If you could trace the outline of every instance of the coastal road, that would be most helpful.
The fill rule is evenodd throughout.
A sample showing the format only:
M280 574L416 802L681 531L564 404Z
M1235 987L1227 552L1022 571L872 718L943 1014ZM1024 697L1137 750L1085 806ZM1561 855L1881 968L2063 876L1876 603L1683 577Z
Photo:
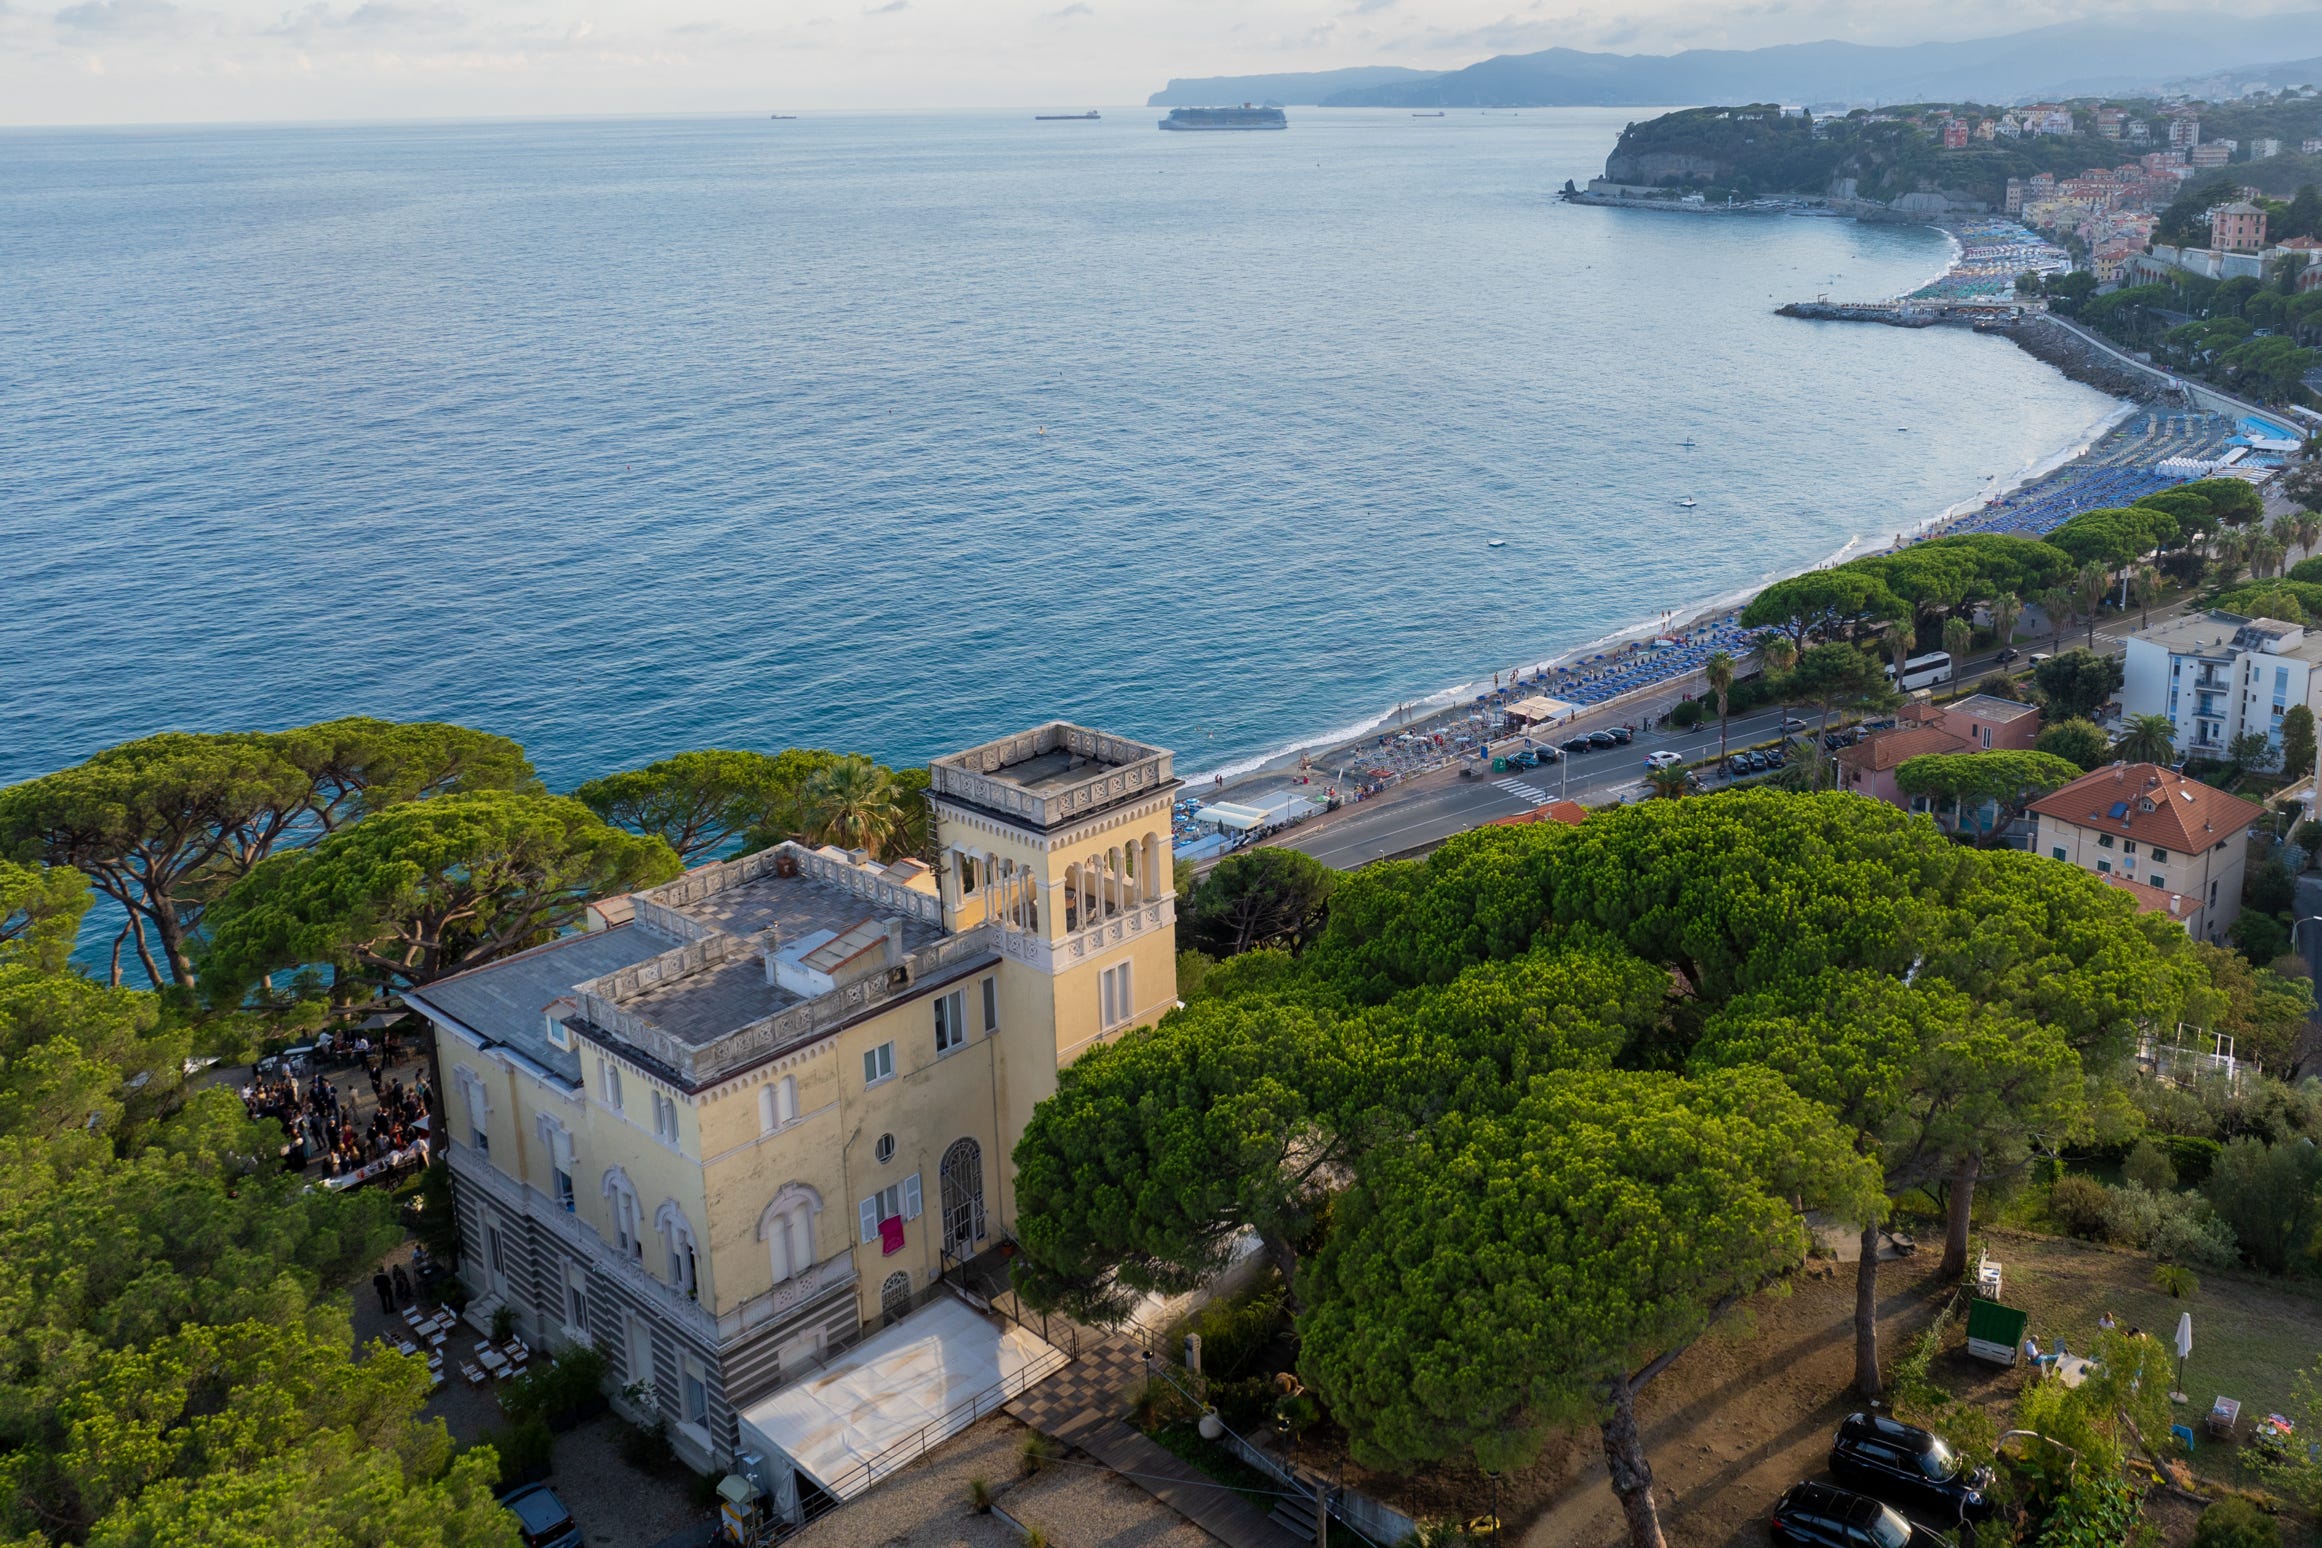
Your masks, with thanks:
M1642 795L1646 754L1667 749L1689 764L1716 757L1720 732L1714 720L1686 731L1638 732L1633 745L1571 755L1551 767L1463 778L1453 769L1430 774L1291 831L1279 842L1339 869L1351 869L1382 858L1430 848L1457 834L1563 796L1593 806ZM1781 736L1782 710L1770 707L1732 718L1725 738L1730 749L1746 748ZM2123 654L2125 636L2139 626L2134 615L2109 619L2095 630L2094 647L2107 654ZM1620 713L1601 713L1580 718L1547 739L1558 742L1576 732L1622 722ZM1961 678L1971 684L2000 667L1991 653L1969 659ZM2019 629L2017 649L2025 656L2051 648L2046 633ZM1665 702L1628 708L1627 714L1639 718L1662 711L1677 698L1673 692ZM2062 650L2086 643L2086 633L2074 630L2061 642ZM2156 623L2185 611L2181 605L2155 610ZM1818 722L1813 710L1791 712L1811 730Z

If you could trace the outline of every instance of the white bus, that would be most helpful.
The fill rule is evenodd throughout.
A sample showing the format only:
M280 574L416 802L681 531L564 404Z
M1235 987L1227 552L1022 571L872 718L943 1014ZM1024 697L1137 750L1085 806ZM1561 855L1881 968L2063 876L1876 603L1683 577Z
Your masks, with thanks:
M1934 652L1906 659L1898 683L1895 668L1890 663L1885 669L1888 679L1905 692L1937 686L1951 681L1953 675L1952 660L1947 652Z

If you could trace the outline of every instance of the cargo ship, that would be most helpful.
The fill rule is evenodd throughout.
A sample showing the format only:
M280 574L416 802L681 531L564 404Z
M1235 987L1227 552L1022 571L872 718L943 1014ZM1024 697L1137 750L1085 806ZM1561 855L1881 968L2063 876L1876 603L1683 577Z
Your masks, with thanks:
M1287 128L1286 116L1280 108L1255 106L1246 103L1238 107L1204 108L1177 107L1157 126L1166 131L1205 131L1282 130Z
M1098 111L1093 110L1082 113L1074 114L1035 114L1035 121L1081 121L1100 120L1101 116Z

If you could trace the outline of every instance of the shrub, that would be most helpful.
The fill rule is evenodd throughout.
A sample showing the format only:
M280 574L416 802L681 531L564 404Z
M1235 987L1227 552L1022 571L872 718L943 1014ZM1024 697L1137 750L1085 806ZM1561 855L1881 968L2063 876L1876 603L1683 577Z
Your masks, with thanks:
M1701 719L1701 707L1691 699L1680 702L1671 713L1670 719L1673 726L1678 729L1689 729L1697 725Z
M2134 1183L2110 1193L2105 1211L2106 1237L2115 1242L2149 1251L2161 1259L2211 1268L2229 1267L2238 1259L2238 1248L2230 1228L2197 1196L2173 1192L2156 1193Z
M2157 1194L2174 1189L2177 1183L2176 1169L2167 1152L2148 1137L2138 1141L2124 1162L2123 1173L2128 1181Z
M494 1309L491 1325L493 1343L504 1343L514 1337L516 1329L516 1314L511 1306L504 1304Z
M1270 1273L1229 1299L1211 1302L1195 1316L1191 1330L1201 1336L1203 1373L1214 1378L1235 1378L1251 1369L1259 1356L1286 1334L1290 1323L1285 1290L1278 1275Z
M1020 1472L1028 1477L1039 1473L1054 1454L1052 1445L1046 1438L1036 1433L1026 1435L1020 1443L1018 1450Z
M968 1490L971 1507L977 1514L989 1514L993 1504L993 1491L989 1480L980 1476L969 1479Z
M2157 1265L2152 1277L2156 1288L2174 1299L2190 1299L2197 1295L2199 1288L2199 1279L2189 1268L2177 1263L2162 1263Z
M482 1442L494 1448L499 1464L499 1490L504 1491L539 1478L550 1468L553 1436L546 1423L538 1419L527 1419L502 1429L487 1432Z
M2190 1186L2197 1186L2207 1179L2222 1148L2218 1140L2198 1135L2167 1135L2162 1138L2180 1182Z
M502 1408L513 1417L551 1421L594 1406L601 1397L601 1385L607 1365L602 1354L592 1347L580 1347L556 1356L542 1356L529 1371L509 1383L501 1393Z
M2283 1140L2269 1146L2246 1134L2225 1146L2206 1184L2207 1196L2252 1262L2275 1274L2286 1272L2294 1255L2303 1248L2314 1227L2317 1212L2316 1183L2322 1180L2322 1156L2305 1140Z
M2093 1178L2077 1175L2068 1175L2059 1179L2051 1186L2048 1206L2051 1217L2070 1235L2091 1240L2102 1240L2108 1236L2112 1191Z
M2193 1538L2193 1548L2280 1548L2280 1534L2277 1524L2248 1499L2238 1496L2227 1496L2210 1505L2200 1517Z
M2310 858L2322 851L2322 821L2307 820L2297 823L2292 830L2291 841Z

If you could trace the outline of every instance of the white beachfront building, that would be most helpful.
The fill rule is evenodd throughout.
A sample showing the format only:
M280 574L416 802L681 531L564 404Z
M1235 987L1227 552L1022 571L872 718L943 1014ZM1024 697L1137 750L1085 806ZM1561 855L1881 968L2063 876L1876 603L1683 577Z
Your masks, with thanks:
M2221 758L2236 737L2253 732L2266 735L2278 753L2284 715L2293 704L2316 708L2317 663L2322 663L2322 636L2312 636L2299 624L2208 610L2156 625L2128 637L2121 702L2123 715L2161 714L2173 723L2178 754Z

